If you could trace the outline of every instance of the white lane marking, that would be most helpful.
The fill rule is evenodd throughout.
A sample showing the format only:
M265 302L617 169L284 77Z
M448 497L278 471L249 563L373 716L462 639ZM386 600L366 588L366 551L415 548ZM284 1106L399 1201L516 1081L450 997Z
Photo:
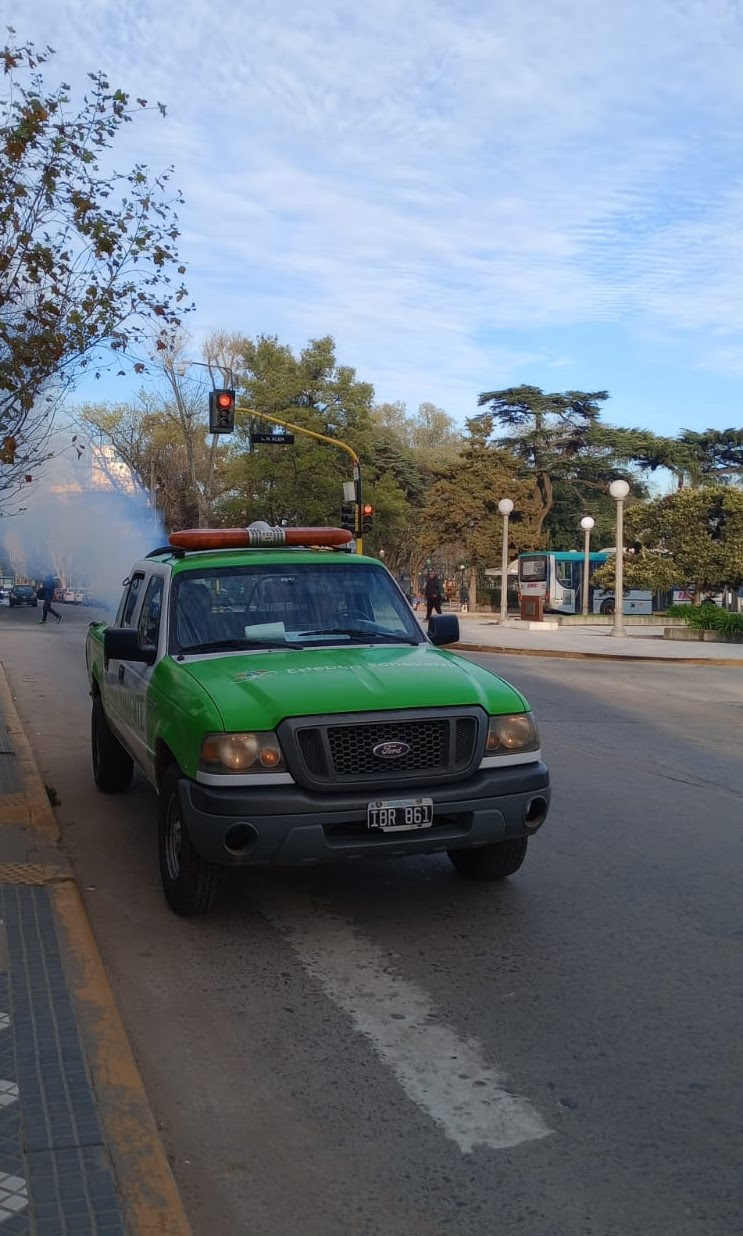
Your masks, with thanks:
M453 1029L441 1024L431 998L421 987L393 972L383 951L361 936L350 923L278 889L261 905L262 911L286 937L311 976L354 1022L355 1028L363 1034L392 1071L408 1096L436 1122L463 1153L471 1153L477 1145L501 1149L549 1135L551 1131L530 1102L508 1091L503 1073L486 1062L480 1040L460 1037Z
M19 1100L18 1087L16 1083L0 1079L0 1106L7 1106Z
M28 1205L27 1186L24 1178L8 1174L0 1173L0 1225L25 1209Z
M10 1019L8 1014L0 1011L0 1031L8 1028L10 1023Z

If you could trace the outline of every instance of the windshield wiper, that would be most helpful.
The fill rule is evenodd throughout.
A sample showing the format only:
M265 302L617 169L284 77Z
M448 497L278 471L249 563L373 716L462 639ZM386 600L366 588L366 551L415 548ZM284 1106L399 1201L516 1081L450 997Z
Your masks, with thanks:
M393 632L384 632L352 627L332 627L334 628L315 629L294 633L297 639L316 636L332 636L336 635L348 637L350 641L366 643L370 642L404 644L416 646L420 641L405 635L399 635Z
M194 644L183 647L179 650L179 655L204 652L231 650L237 651L259 649L287 649L293 646L283 641L254 639L241 639L233 638Z

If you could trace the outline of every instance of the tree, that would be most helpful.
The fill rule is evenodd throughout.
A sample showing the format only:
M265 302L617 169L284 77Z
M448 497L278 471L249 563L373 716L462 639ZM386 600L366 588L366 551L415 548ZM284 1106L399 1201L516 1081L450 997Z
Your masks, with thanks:
M91 88L76 107L65 84L46 89L41 71L54 52L15 44L12 40L0 51L6 84L0 117L0 441L0 495L13 489L38 455L39 426L51 406L39 408L41 398L53 401L96 356L104 343L120 355L153 333L153 325L168 330L180 322L178 307L187 295L177 276L186 272L177 257L178 228L174 207L182 199L168 188L172 169L153 176L142 163L123 173L108 171L109 152L123 129L148 103L112 87L103 72L90 73Z
M666 469L673 474L678 488L682 488L689 479L696 476L695 461L691 452L675 438L658 436L645 429L619 427L597 423L591 428L589 437L591 445L606 452L616 462L625 465L634 465L644 472L654 473L659 469Z
M401 443L415 452L420 467L430 470L450 464L456 458L462 446L463 438L452 417L441 408L429 402L421 403L416 414L409 414L403 402L376 404L372 413L375 425L394 434Z
M340 515L343 482L351 479L351 460L344 450L297 435L292 446L249 446L251 430L272 428L271 415L339 440L353 447L366 462L372 460L372 385L358 380L354 368L338 364L332 337L311 340L298 356L272 335L242 340L236 376L240 404L254 410L254 414L237 411L235 440L236 452L230 468L230 495L222 507L222 517L241 521L260 518L273 523L337 523ZM366 489L366 497L373 501L373 471L364 472L371 483Z
M93 466L104 473L112 489L120 488L122 482L121 469L116 466L119 461L124 464L135 486L145 495L152 509L157 510L165 529L194 526L198 520L198 505L192 490L188 461L174 408L171 415L163 414L162 401L144 390L136 403L121 405L85 405L77 412L77 422L89 445Z
M432 552L447 544L469 564L471 577L470 602L475 606L479 572L500 562L503 520L498 510L498 501L507 495L516 503L509 524L509 543L514 554L538 546L541 521L541 504L535 481L518 476L518 466L511 453L488 442L490 428L479 416L467 421L468 436L460 456L432 486L421 515L420 543L424 550Z
M697 476L706 480L722 480L739 481L743 476L743 429L731 429L717 430L709 429L701 433L689 430L683 430L680 436L680 444L691 454L695 461Z
M375 424L373 428L369 465L364 469L375 508L375 527L369 545L384 550L386 562L389 568L398 574L415 575L420 558L420 551L417 533L420 511L432 479L430 473L422 464L419 453L406 445L394 431Z
M534 478L538 495L537 535L550 534L549 520L556 503L556 484L568 485L580 492L584 505L587 495L604 490L610 478L616 471L605 447L592 444L590 435L600 416L600 403L609 398L606 391L590 392L573 391L546 394L539 388L523 385L519 387L481 393L477 404L489 410L476 418L487 438L492 435L496 427L508 431L494 437L495 445L511 454L518 463L522 476Z
M705 593L720 591L727 587L737 588L743 584L743 491L732 486L712 485L683 489L665 497L629 508L626 520L627 544L633 548L625 557L625 587L630 588L666 589L673 587L691 587L695 593L695 600L698 604ZM594 576L597 586L614 586L614 563L608 563Z
M221 452L207 442L206 393L202 383L193 388L185 384L182 376L172 366L169 379L175 389L169 398L156 390L142 390L136 402L124 405L85 405L77 413L77 423L90 445L96 466L105 471L109 450L126 466L138 487L147 495L151 506L158 511L166 530L208 524L215 503L225 490L230 447L224 447ZM116 484L115 470L111 479Z

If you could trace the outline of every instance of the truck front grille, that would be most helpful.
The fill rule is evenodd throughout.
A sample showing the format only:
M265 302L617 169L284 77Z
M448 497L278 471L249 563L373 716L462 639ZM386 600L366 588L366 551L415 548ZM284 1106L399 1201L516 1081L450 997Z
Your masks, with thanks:
M471 715L408 717L402 720L375 717L368 720L337 724L313 719L310 723L295 721L292 726L300 766L294 770L298 780L307 783L346 786L354 782L384 781L429 775L435 777L463 773L473 764L479 751L479 717ZM409 750L391 759L374 750L387 743L404 743Z

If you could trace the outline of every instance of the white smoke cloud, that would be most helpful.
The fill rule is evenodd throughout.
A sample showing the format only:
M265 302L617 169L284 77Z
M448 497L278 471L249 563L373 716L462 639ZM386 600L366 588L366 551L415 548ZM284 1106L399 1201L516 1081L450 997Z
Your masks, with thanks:
M119 600L122 583L133 562L167 540L157 513L153 511L144 492L131 484L117 488L114 481L102 481L101 470L94 468L89 446L78 456L76 450L69 451L69 434L57 440L62 453L48 463L30 489L18 514L0 517L0 559L4 572L36 582L53 573L65 586L88 589L96 599L114 606Z

